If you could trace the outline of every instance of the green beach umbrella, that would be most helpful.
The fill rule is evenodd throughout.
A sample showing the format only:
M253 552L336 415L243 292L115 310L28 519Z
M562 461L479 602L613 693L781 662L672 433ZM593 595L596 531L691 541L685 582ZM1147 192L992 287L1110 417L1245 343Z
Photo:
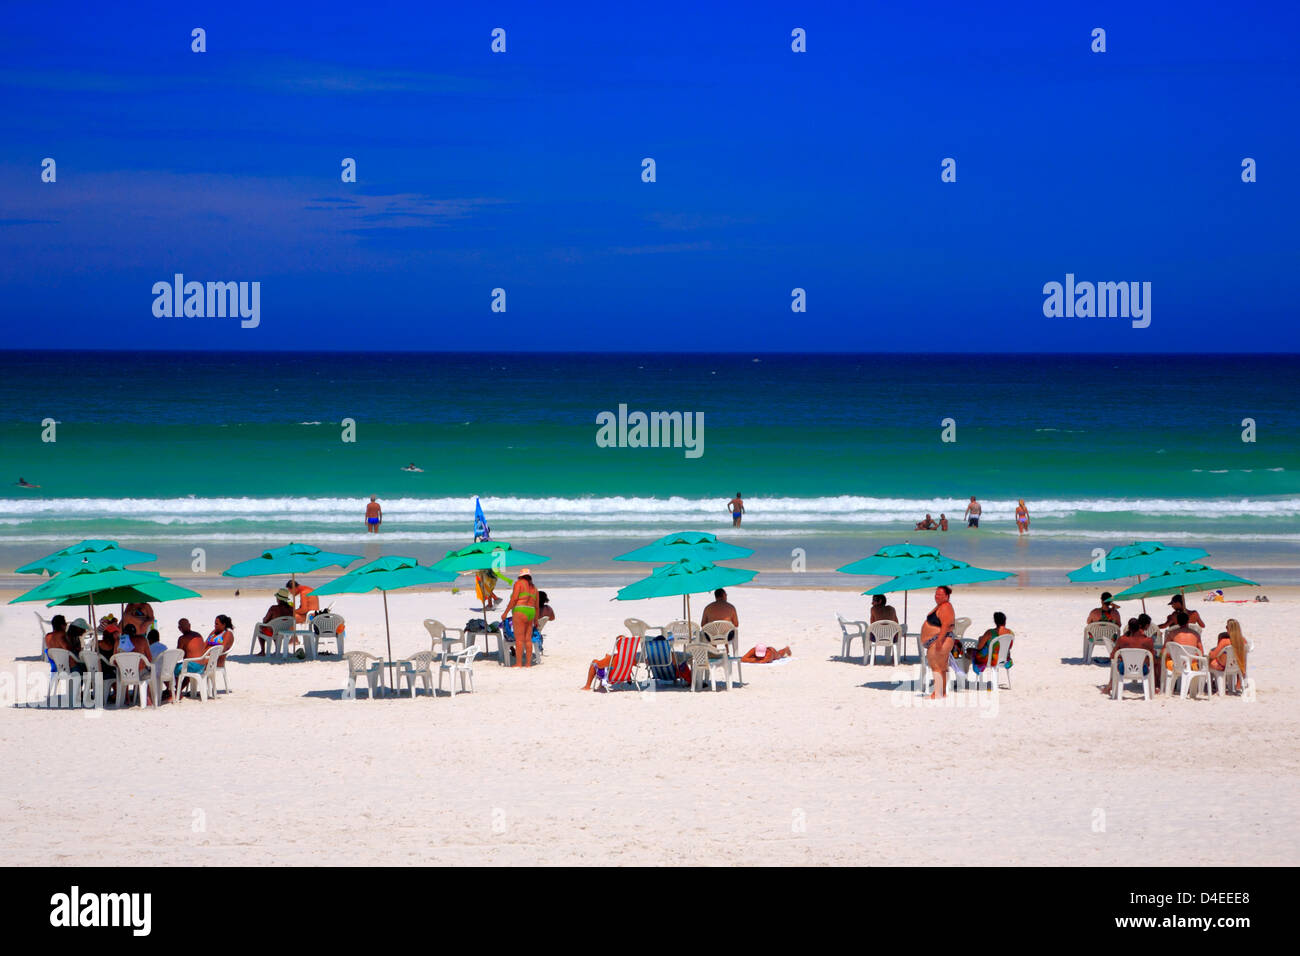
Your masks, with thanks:
M1102 569L1097 571L1091 563L1068 573L1067 578L1074 583L1099 582L1153 574L1169 568L1172 564L1192 562L1207 556L1208 552L1201 548L1170 547L1154 541L1146 541L1113 548L1105 556Z
M755 553L751 549L718 541L716 535L704 532L682 531L667 535L645 546L615 557L615 561L632 561L656 564L670 564L687 558L704 564L747 557Z
M1166 569L1178 562L1191 562L1207 556L1208 552L1200 548L1170 547L1155 541L1144 541L1110 549L1105 556L1102 571L1095 570L1092 562L1067 574L1069 581L1077 583L1093 583L1127 577L1136 577L1140 584L1143 575L1149 575ZM1145 599L1141 604L1145 612Z
M448 551L444 557L431 566L436 569L456 574L473 572L480 581L480 591L483 595L481 611L485 629L488 625L486 599L487 590L481 583L481 573L490 570L500 577L505 568L529 566L549 561L549 557L524 551L513 547L508 541L485 541L472 544L459 549Z
M501 569L542 563L548 561L549 557L517 549L507 542L491 541L475 543L460 549L448 551L444 557L431 566L436 569L456 573L461 573Z
M96 592L95 596L96 602L100 604L154 602L162 603L180 599L201 597L201 593L171 582L159 574L156 578ZM84 603L82 598L74 595L50 602L49 606L70 606Z
M874 554L836 569L840 573L888 577L895 578L924 571L967 566L965 562L945 557L937 548L905 542L883 547ZM904 590L904 611L903 632L907 633L908 619L908 592Z
M961 562L953 562L953 566L921 571L898 577L863 592L867 595L880 594L901 590L905 592L912 590L926 589L943 585L956 585L978 583L1009 578L1014 576L1014 572L1003 572L987 569L977 568Z
M415 558L402 556L388 556L375 559L308 592L313 595L362 594L378 590L383 594L384 611L389 664L392 664L391 637L387 600L387 591L449 582L455 579L456 574L419 565Z
M297 576L332 567L343 568L362 557L357 555L329 552L308 544L292 543L266 551L255 558L236 563L223 572L223 576L242 577L288 575L295 581Z
M905 595L905 609L908 591L928 589L943 585L951 586L997 580L1013 577L1013 573L977 568L963 562L945 558L940 560L935 566L900 576L865 591L864 595L882 594L902 590ZM903 632L907 633L906 612Z
M749 557L755 552L751 549L718 541L717 536L709 533L685 531L667 535L645 546L616 557L612 560L642 562L657 564L671 563L684 559L705 563Z
M757 571L716 566L709 563L683 559L656 569L652 574L621 589L616 594L615 600L639 600L658 597L675 596L685 596L687 621L691 621L689 600L691 594L747 583L757 575Z
M1243 585L1258 586L1256 582L1196 562L1176 563L1165 570L1153 574L1144 581L1136 584L1115 596L1115 600L1181 594L1188 590L1209 590Z
M192 596L197 597L198 593L172 584L157 572L125 569L104 558L88 555L84 564L61 573L8 603L45 602L49 606L68 606L86 604L89 609L91 627L94 628L94 604L121 603L138 599L163 601Z
M25 574L34 573L48 573L52 575L76 566L82 557L93 556L116 562L120 568L136 564L147 563L157 559L157 555L151 553L121 548L116 541L99 539L87 539L76 544L52 553L36 561L24 565L16 569L15 573Z
M839 573L896 577L918 571L940 559L946 560L937 548L907 543L884 546L873 555L838 568Z

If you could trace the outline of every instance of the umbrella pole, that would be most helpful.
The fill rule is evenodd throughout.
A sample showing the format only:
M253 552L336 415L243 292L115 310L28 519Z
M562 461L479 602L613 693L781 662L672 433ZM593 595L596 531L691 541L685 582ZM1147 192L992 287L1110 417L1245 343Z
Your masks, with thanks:
M388 664L390 665L387 669L391 678L392 653L391 650L391 635L389 627L389 621L388 608L386 596L386 591L382 591L383 597L386 634L388 653Z

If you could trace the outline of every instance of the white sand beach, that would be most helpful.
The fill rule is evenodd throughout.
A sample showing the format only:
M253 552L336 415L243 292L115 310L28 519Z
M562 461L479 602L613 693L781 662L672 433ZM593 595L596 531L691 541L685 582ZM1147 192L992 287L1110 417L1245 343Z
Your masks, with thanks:
M1300 689L1291 683L1290 648L1300 589L1269 588L1269 604L1207 604L1188 596L1215 635L1233 615L1256 646L1248 665L1257 685L1254 698L1110 700L1100 693L1108 670L1077 663L1082 620L1097 595L1089 589L959 588L953 605L981 631L1000 608L1017 634L1011 691L958 694L948 706L928 706L893 682L894 668L836 661L842 643L832 612L864 617L867 600L850 591L737 588L730 593L741 614L743 643L793 647L791 662L744 668L746 686L722 692L581 693L588 661L608 652L628 615L659 624L675 617L676 601L610 602L614 588L569 588L540 576L559 617L548 631L546 662L533 670L507 670L480 658L471 695L344 700L345 664L335 661L271 663L247 657L251 627L270 602L269 595L215 596L156 607L169 645L182 614L206 633L216 612L231 615L238 633L228 696L143 710L63 711L17 706L30 692L43 702L47 667L37 659L33 605L0 608L5 706L0 708L0 865L521 864L1015 864L1048 865L1295 864L1300 858ZM444 591L389 595L395 656L429 648L423 618L464 624L472 596ZM349 648L384 652L383 603L373 594L336 600L348 622ZM927 611L926 595L914 594L909 608L914 623Z

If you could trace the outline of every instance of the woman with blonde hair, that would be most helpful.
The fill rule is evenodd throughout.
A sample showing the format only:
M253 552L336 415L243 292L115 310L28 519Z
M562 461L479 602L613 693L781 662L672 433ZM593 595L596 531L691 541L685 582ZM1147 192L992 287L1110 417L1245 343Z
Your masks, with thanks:
M1230 648L1236 660L1237 666L1243 678L1246 674L1247 652L1247 644L1238 621L1230 618L1226 623L1224 632L1219 633L1217 646L1207 654L1210 669L1221 671L1226 670L1227 654Z
M1017 507L1015 511L1015 518L1019 535L1025 534L1029 527L1029 515L1024 499L1019 499Z

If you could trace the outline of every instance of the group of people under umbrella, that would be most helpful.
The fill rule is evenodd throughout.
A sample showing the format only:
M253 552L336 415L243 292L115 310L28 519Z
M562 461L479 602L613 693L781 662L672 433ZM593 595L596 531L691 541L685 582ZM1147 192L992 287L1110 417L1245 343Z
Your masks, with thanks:
M475 575L481 601L482 631L490 630L487 577L504 578L506 571L519 568L501 624L512 632L520 667L532 664L534 626L539 608L539 594L527 569L550 558L513 547L507 542L481 540L450 552L430 566L408 556L381 556L310 590L297 584L300 577L333 568L346 568L361 556L324 551L308 544L290 543L229 567L223 574L234 577L289 576L289 586L309 597L380 592L383 600L386 644L390 663L392 648L387 595L389 591L451 583L466 573ZM16 569L18 573L49 574L51 578L9 602L41 602L51 606L87 606L90 622L95 622L95 606L121 604L126 609L150 608L151 603L198 597L199 593L171 582L160 573L133 567L156 560L156 554L122 548L112 541L85 540ZM907 634L909 592L935 588L936 605L920 628L922 658L937 672L946 671L954 618L948 598L954 586L1006 579L1013 573L979 568L941 554L936 548L906 543L885 546L874 554L839 568L841 573L889 578L863 593L870 595L904 592L903 634ZM759 572L715 563L753 555L752 549L722 542L705 532L677 532L614 559L659 565L650 575L620 589L614 599L625 601L681 596L685 621L691 622L690 596L750 582ZM1256 583L1200 563L1207 553L1200 549L1167 547L1157 542L1137 542L1113 549L1067 575L1072 582L1089 583L1135 577L1137 582L1114 597L1117 601ZM86 626L102 635L104 622ZM222 636L229 648L230 634Z
M842 573L893 577L863 593L869 595L882 595L899 591L904 592L904 618L901 631L907 635L907 594L913 590L934 589L935 606L927 615L917 638L922 663L935 672L935 694L946 693L946 676L953 654L962 650L954 635L955 615L950 601L953 586L1011 578L1014 573L982 569L943 555L935 548L904 543L884 547L870 556L837 569ZM1136 577L1136 583L1114 596L1107 594L1114 601L1173 595L1184 601L1186 590L1210 590L1257 584L1252 581L1208 566L1199 561L1209 553L1202 549L1166 546L1159 542L1145 541L1097 552L1092 562L1067 574L1072 583L1092 583ZM995 613L994 625L972 648L977 654L993 636L1012 633L1006 627L1006 616ZM872 652L864 646L864 655Z

